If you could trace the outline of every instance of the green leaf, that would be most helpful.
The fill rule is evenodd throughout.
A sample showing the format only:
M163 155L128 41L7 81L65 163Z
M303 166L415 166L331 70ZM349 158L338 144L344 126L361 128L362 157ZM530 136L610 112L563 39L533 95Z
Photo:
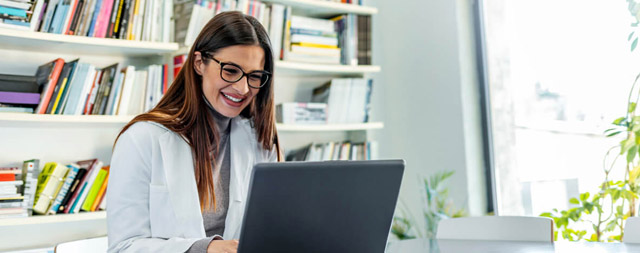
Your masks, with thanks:
M585 193L580 194L580 200L585 201L587 200L589 196L589 192L585 192Z
M631 140L630 139L626 139L620 142L621 149L620 154L621 155L622 155L629 151L634 145L635 143L635 139Z
M636 31L632 32L631 32L628 37L628 41L630 41L633 36L635 32Z
M629 150L627 154L627 161L628 163L632 163L635 158L637 154L637 152L638 146L634 145Z
M615 131L617 132L610 133L605 136L607 137L611 137L619 134L623 132L621 131Z
M545 212L541 214L538 216L544 217L553 218L552 214L549 212Z
M636 47L638 42L638 38L635 38L633 42L632 41L631 49L632 53L633 51Z
M629 105L628 111L629 113L633 112L636 108L636 104L637 105L635 102L631 102Z
M625 126L622 124L625 119L625 117L621 117L619 118L618 118L612 122L612 124L621 126Z
M572 198L568 201L572 204L579 205L580 203L580 201L579 200L575 198Z

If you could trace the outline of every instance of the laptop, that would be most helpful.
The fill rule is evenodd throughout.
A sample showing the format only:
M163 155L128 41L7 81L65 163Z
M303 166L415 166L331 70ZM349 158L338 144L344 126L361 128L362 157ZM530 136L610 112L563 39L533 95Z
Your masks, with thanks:
M249 189L238 249L238 253L269 252L364 252L369 253L384 252L396 205L404 169L404 160L383 160L381 161L340 161L264 163L255 165Z

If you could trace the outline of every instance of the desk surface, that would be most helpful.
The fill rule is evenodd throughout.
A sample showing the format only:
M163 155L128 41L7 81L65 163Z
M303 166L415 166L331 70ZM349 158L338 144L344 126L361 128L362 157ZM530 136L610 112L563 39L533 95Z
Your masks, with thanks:
M415 239L411 240L398 241L389 243L386 253L456 253L477 252L506 253L527 253L531 252L552 253L572 253L576 252L585 253L596 252L601 253L612 252L610 253L640 252L640 244L610 243L584 242L571 242L561 241L553 243L535 242L503 241L487 241L465 240L437 240Z

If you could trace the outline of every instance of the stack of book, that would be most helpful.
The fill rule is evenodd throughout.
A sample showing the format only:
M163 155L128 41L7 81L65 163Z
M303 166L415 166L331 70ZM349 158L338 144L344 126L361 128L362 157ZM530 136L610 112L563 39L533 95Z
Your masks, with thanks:
M35 20L38 20L45 1L31 0L0 0L0 27L16 28L23 30L32 30L35 28L36 24Z
M0 169L0 218L24 217L28 216L28 211L27 204L24 200L24 196L22 192L24 183L22 170L17 167L4 167Z
M324 19L304 17L292 15L292 7L272 3L269 24L269 32L275 56L282 60L313 63L354 65L371 65L371 17L352 14L339 15L330 19Z
M304 147L287 152L285 159L287 161L316 161L339 160L368 160L377 159L378 145L376 141L370 141L362 143L353 143L349 141L345 141L341 142L312 143Z
M64 165L56 162L52 162L45 164L38 178L38 182L32 211L36 214L48 215L60 213L77 213L83 211L90 212L100 210L104 210L106 207L105 194L108 181L109 166L103 166L102 162L96 159L90 159Z
M34 76L13 75L5 74L0 74L0 112L13 112L32 113L39 102L40 96L39 91L39 87Z
M338 79L333 79L329 82L319 87L313 89L312 102L328 104L327 113L327 123L361 123L369 121L370 104L372 87L372 79L352 78L340 78Z
M153 108L169 87L168 65L152 65L145 69L138 70L133 66L122 66L115 64L100 69L91 64L81 62L77 59L67 62L59 58L38 67L35 76L26 76L0 75L0 112L19 112L45 114L83 115L136 115Z
M287 21L288 25L288 35L285 39L285 47L288 47L283 56L283 60L302 62L333 64L340 64L340 60L341 52L338 46L338 36L335 30L334 22L326 19L312 18L292 15L290 21Z
M271 11L270 7L266 4L260 1L254 0L179 0L174 3L175 8L173 13L175 22L174 30L175 32L175 42L188 46L192 45L199 33L209 20L219 13L226 11L239 11L247 15L255 17L268 30L269 20L269 15Z
M305 103L287 102L276 105L276 118L277 122L287 124L327 124L327 103Z

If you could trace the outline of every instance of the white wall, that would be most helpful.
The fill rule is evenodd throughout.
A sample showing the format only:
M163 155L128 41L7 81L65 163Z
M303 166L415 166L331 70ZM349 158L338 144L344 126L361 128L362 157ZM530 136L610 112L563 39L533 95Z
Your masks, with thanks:
M474 215L482 215L486 210L486 203L482 154L480 121L471 6L471 0L388 1L384 0L370 0L369 4L377 7L380 12L373 17L373 63L382 67L381 73L374 75L374 95L373 120L385 122L385 130L374 133L374 138L380 141L380 157L385 158L402 158L406 160L406 169L400 198L407 203L413 214L423 226L421 193L423 188L418 176L428 175L440 170L454 170L455 174L450 182L450 194L458 207L465 207Z

